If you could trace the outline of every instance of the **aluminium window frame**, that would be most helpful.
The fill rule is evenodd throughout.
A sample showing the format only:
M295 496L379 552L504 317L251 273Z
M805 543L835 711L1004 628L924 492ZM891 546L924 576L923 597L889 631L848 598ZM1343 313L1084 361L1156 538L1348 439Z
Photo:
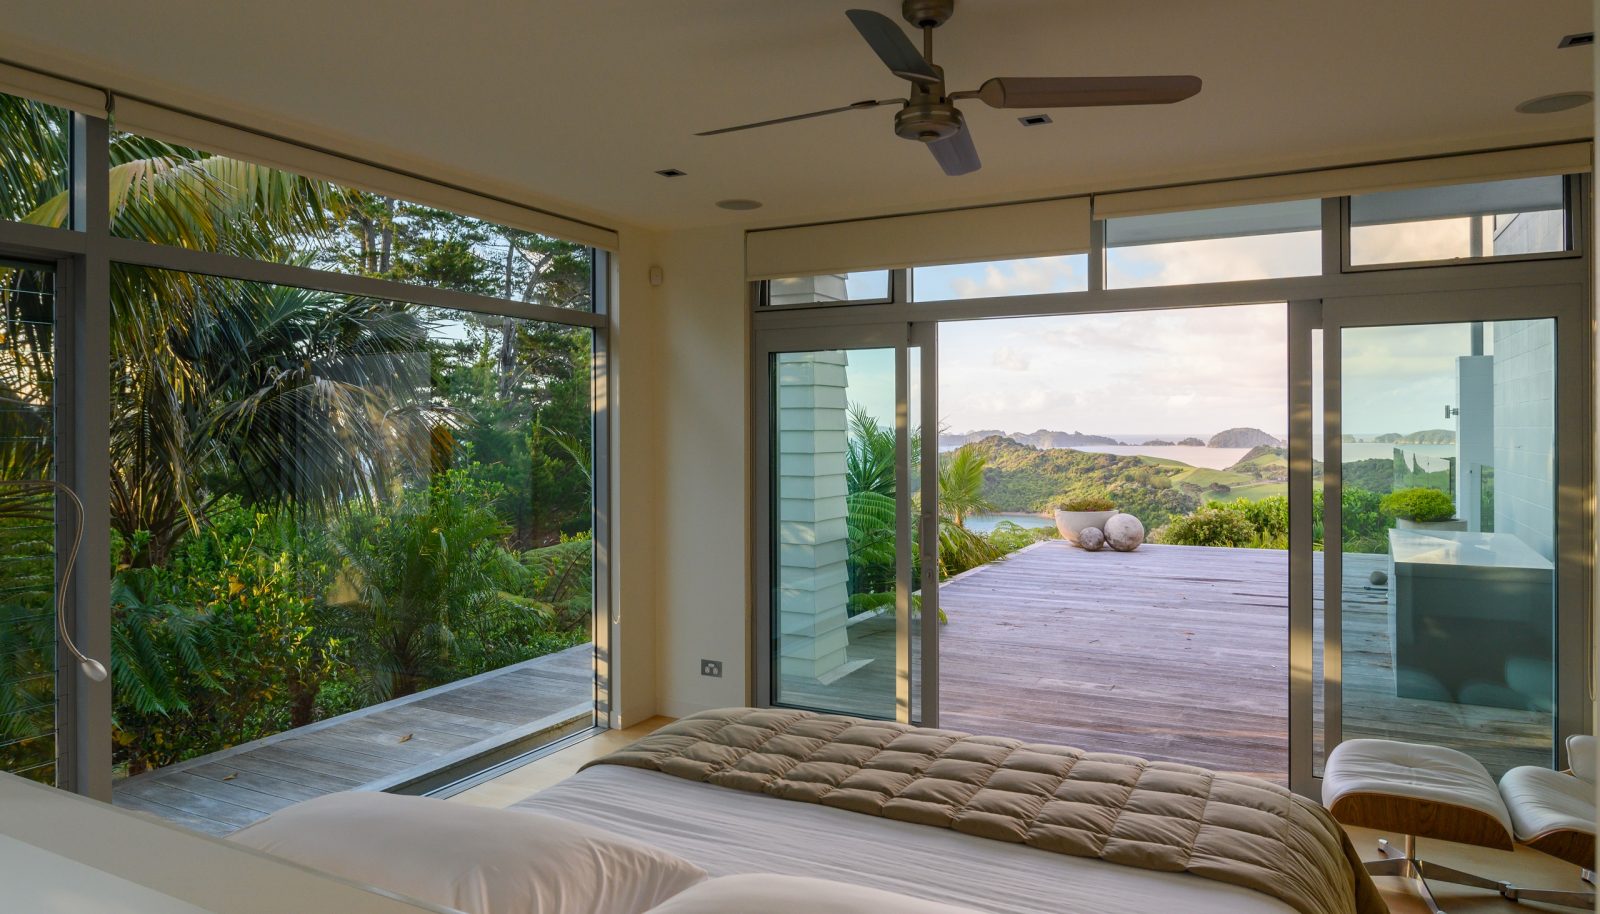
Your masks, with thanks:
M110 278L113 264L122 263L392 301L427 307L511 317L591 330L592 350L590 397L593 492L593 641L598 658L614 652L617 634L612 597L611 439L614 416L610 394L614 365L610 358L616 263L613 252L590 246L592 310L584 311L251 259L223 253L160 245L112 235L109 220L110 123L107 119L72 112L68 161L71 213L66 227L48 227L0 219L0 252L57 267L57 478L74 487L85 507L80 556L108 555L109 528L93 521L109 512L110 346ZM91 683L58 649L57 786L109 803L112 799L112 680ZM87 655L110 661L110 573L105 563L80 561L69 584L66 624ZM594 718L578 735L590 735L613 725L609 664L596 659ZM537 748L509 740L482 763L487 766ZM471 776L451 768L450 781ZM58 523L57 540L73 532ZM441 785L431 781L418 787L425 792Z
M1086 291L922 302L909 301L909 270L892 271L893 301L761 308L760 283L751 282L751 334L769 348L788 344L784 336L823 327L871 336L890 326L906 327L924 323L1274 303L1288 303L1288 384L1291 439L1297 429L1306 443L1290 450L1289 461L1302 467L1290 483L1292 541L1309 540L1312 532L1309 434L1324 418L1311 415L1311 331L1344 321L1343 308L1360 299L1428 293L1471 293L1568 286L1582 287L1590 321L1596 317L1590 206L1595 177L1587 173L1566 175L1569 248L1563 252L1391 265L1373 269L1348 269L1348 196L1321 199L1321 272L1308 276L1124 289L1104 288L1105 221L1096 219L1090 225L1089 287ZM1567 492L1562 553L1569 563L1559 585L1557 631L1564 649L1558 661L1562 707L1557 711L1556 754L1563 758L1565 736L1592 731L1595 704L1593 628L1595 569L1595 381L1597 370L1593 336L1583 333L1562 363L1579 366L1560 389L1572 416L1581 416L1586 424L1568 438L1561 459ZM1322 780L1314 774L1313 661L1315 600L1312 562L1290 560L1286 689L1290 705L1290 787L1298 793L1319 798ZM748 562L758 573L768 558L760 552L770 511L757 474L751 500L753 531ZM763 454L765 375L753 359L751 378L751 454ZM753 638L771 630L770 592L757 588L753 595ZM764 705L771 688L758 661L750 697ZM1324 694L1338 698L1338 680L1321 682ZM1587 662L1575 662L1581 645ZM1339 645L1323 645L1337 657ZM754 641L757 656L767 645ZM925 364L924 378L937 375ZM1338 521L1336 501L1329 517ZM1331 347L1324 333L1324 353Z
M1485 255L1412 261L1355 264L1351 262L1352 198L1348 196L1336 198L1340 209L1339 272L1356 273L1413 269L1438 266L1452 266L1560 259L1582 256L1588 245L1586 228L1588 221L1580 216L1587 208L1583 205L1589 198L1584 191L1586 175L1562 175L1565 246L1562 250L1500 255Z

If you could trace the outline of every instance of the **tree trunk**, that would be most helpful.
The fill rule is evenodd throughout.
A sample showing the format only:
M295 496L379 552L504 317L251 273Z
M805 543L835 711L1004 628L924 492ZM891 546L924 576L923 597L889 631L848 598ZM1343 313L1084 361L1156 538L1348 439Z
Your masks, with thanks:
M381 245L379 251L379 264L378 275L383 276L389 272L394 242L395 230L395 218L397 211L397 201L393 198L384 198L385 217L381 232Z
M515 365L515 320L508 316L501 319L501 337L499 355L498 397L504 401L510 396ZM504 269L504 298L511 299L513 290L513 271L514 261L517 251L515 243L507 239L508 243Z

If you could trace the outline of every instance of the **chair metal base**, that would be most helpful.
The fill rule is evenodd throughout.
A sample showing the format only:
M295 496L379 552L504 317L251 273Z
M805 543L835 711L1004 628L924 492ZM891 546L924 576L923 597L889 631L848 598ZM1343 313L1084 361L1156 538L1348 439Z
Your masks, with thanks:
M1593 910L1596 893L1536 889L1521 887L1505 881L1497 881L1420 859L1416 854L1416 839L1409 835L1404 838L1403 848L1397 848L1386 839L1379 839L1378 845L1384 859L1366 862L1367 873L1376 876L1394 876L1410 879L1433 914L1444 914L1431 892L1428 881L1433 880L1493 891L1512 902L1533 901ZM1593 872L1584 869L1583 879L1593 885Z

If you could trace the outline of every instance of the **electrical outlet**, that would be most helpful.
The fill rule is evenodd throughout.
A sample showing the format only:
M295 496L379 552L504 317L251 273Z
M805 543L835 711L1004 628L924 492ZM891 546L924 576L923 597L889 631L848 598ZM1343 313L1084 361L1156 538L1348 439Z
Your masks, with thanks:
M717 660L711 660L701 659L701 671L703 676L718 678L722 678L723 669L723 665L721 661Z

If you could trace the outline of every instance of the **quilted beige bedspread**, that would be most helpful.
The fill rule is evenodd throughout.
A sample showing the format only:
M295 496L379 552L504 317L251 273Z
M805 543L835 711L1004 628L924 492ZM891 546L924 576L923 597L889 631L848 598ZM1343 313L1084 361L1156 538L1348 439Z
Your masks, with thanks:
M921 824L1134 867L1181 872L1244 886L1277 898L1305 914L1386 914L1387 909L1344 832L1320 806L1266 781L1183 765L908 725L793 710L736 708L703 712L679 720L594 763L646 768L693 780Z

